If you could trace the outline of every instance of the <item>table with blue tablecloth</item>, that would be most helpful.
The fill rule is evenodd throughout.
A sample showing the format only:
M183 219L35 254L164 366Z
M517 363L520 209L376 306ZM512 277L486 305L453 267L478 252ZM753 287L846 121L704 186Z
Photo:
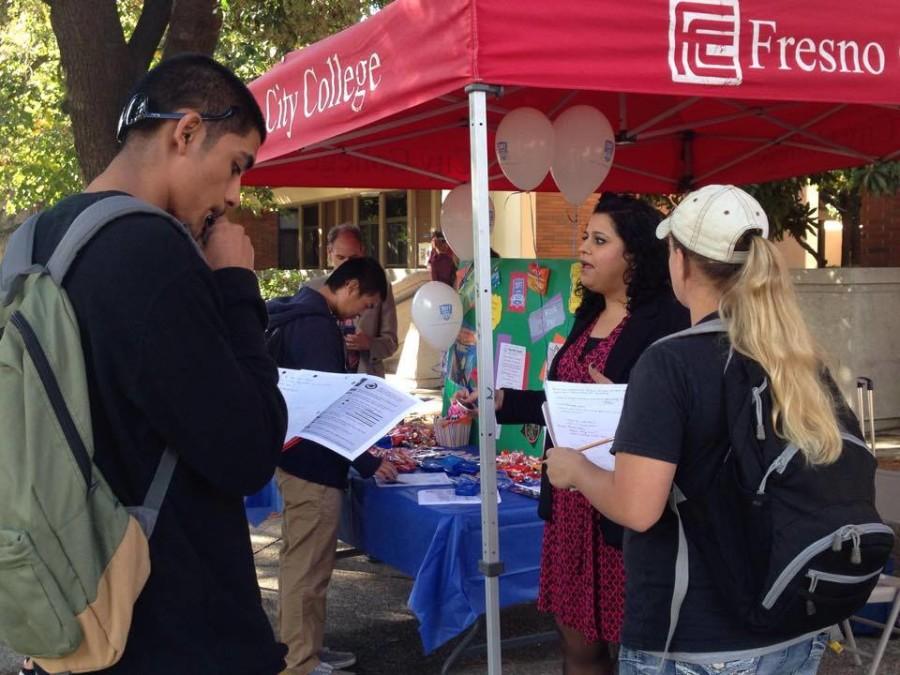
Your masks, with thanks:
M374 481L353 477L346 496L339 535L341 539L414 578L414 582L408 605L420 622L420 634L425 652L429 653L473 624L485 610L484 578L478 568L482 547L480 506L420 506L417 501L418 488L378 487ZM536 601L543 522L538 518L536 500L503 490L498 512L500 554L505 570L499 579L500 607Z
M485 610L484 578L477 567L481 556L481 515L479 506L420 506L417 501L418 488L378 487L372 479L363 479L354 473L345 496L339 538L412 577L414 582L408 605L419 621L424 652L429 653L471 626ZM536 601L543 522L538 518L536 500L503 490L498 512L500 554L505 570L499 579L500 607ZM282 508L281 498L274 481L256 495L246 498L245 505L250 523L257 524Z

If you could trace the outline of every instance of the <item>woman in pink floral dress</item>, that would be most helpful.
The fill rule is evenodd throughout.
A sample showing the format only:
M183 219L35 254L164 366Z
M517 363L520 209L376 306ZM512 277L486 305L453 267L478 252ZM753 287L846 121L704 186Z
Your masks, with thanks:
M674 298L669 283L666 245L654 236L662 215L648 204L631 196L605 194L598 202L585 230L579 251L582 301L569 337L549 368L548 379L572 382L626 383L631 369L645 348L661 337L689 326L689 315ZM555 616L564 652L564 672L568 675L613 673L610 645L618 644L623 615L625 574L622 561L622 528L600 516L580 493L552 488L543 475L539 512L547 522L544 532L538 608ZM543 423L541 407L545 400L543 391L500 390L494 396L499 424Z

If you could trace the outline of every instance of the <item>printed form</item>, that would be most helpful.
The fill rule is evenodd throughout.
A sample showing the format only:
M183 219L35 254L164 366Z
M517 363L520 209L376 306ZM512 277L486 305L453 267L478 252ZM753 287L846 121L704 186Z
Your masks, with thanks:
M412 409L420 403L418 399L395 388L384 380L374 376L354 374L340 374L306 370L279 369L279 387L288 408L288 425L286 441L298 437L318 443L332 450L351 461L370 448L376 441L387 433Z
M587 384L551 381L543 383L547 399L544 410L545 418L554 446L577 448L615 435L622 409L627 385L615 384ZM610 452L612 443L585 450L585 456L595 464L607 470L614 470L615 457Z

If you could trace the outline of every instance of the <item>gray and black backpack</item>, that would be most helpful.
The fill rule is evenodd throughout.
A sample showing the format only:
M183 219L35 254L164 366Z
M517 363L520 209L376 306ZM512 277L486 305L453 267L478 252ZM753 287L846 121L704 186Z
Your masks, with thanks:
M828 465L810 465L796 446L788 443L774 430L768 375L759 364L731 350L725 369L723 397L725 402L730 448L720 464L712 484L704 495L686 498L676 486L669 503L679 519L679 546L669 639L670 644L688 581L687 537L697 547L724 602L751 632L779 636L800 636L837 624L865 605L892 551L894 531L883 523L875 507L875 459L860 436L859 423L833 385L839 423L842 428L843 452L837 461ZM664 339L710 332L710 339L728 339L722 321L704 323Z

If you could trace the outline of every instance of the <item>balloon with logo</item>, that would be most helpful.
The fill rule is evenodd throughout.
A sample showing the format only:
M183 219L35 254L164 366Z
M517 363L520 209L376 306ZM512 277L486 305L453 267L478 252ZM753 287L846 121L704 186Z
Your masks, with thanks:
M615 151L615 137L611 124L603 113L591 106L581 105L572 107L561 113L553 123L555 135L554 150L551 173L557 185L568 203L578 206L599 187L610 171Z
M508 113L499 124L494 143L496 156L504 174L514 186L523 191L533 191L545 178L550 168L553 157L554 141L554 127L544 113L532 107L520 107Z
M462 184L452 189L444 200L441 212L441 229L448 243L455 254L462 260L474 260L474 252L472 218L472 193L470 184ZM493 203L489 195L489 221L490 231L493 232L495 215Z
M413 299L411 311L412 320L422 338L435 349L443 351L450 347L457 338L462 322L462 305L456 290L445 283L437 281L430 281L419 288Z

